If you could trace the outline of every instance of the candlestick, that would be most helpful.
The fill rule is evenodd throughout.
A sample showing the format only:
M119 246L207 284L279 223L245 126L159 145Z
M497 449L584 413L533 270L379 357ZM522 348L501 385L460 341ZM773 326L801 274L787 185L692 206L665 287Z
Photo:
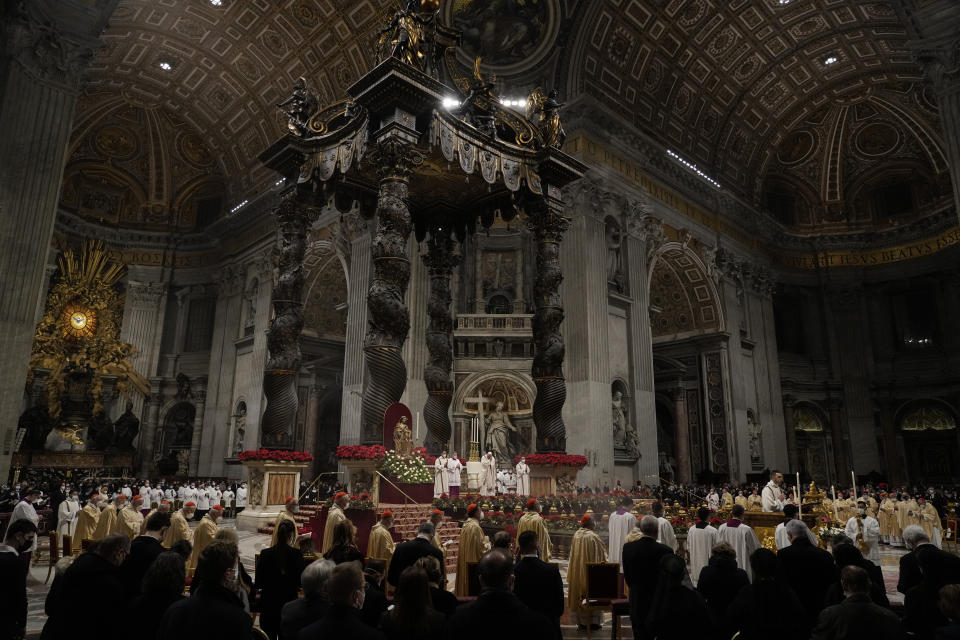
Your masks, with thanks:
M416 417L415 436L415 440L418 439L420 416L419 412L420 411L416 412Z
M834 485L831 485L831 489L835 520L835 521L839 521L839 519L837 503L835 487Z
M800 492L800 476L798 471L796 474L796 492L798 511L798 516L802 516L802 496Z
M854 503L856 503L858 496L856 488L855 472L851 471L852 486L853 492L853 497Z

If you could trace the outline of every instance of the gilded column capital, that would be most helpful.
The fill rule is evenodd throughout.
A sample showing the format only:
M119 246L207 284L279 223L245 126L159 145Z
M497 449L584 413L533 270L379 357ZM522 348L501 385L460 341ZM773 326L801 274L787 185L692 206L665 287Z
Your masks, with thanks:
M167 291L167 284L160 282L144 282L131 280L126 283L126 293L132 304L137 307L154 308L158 307L163 297Z

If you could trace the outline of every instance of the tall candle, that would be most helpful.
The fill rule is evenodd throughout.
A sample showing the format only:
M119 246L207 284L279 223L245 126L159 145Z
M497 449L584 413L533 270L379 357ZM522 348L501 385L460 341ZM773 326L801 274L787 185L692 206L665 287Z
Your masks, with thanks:
M836 493L834 485L831 485L831 489L833 504L835 519L837 521L839 521L838 509L837 504Z
M858 497L856 486L855 473L855 472L851 470L851 475L853 494L853 499L855 503Z
M800 477L798 471L796 474L796 495L798 511L798 516L802 516L802 496L800 492Z

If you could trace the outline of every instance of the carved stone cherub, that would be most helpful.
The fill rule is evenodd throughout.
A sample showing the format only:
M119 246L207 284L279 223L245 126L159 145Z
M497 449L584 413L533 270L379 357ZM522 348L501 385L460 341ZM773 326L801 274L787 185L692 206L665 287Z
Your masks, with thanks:
M277 105L288 117L288 129L296 135L303 136L307 131L309 120L317 108L318 102L316 98L306 87L306 81L304 77L300 77L295 83L292 93L287 99Z

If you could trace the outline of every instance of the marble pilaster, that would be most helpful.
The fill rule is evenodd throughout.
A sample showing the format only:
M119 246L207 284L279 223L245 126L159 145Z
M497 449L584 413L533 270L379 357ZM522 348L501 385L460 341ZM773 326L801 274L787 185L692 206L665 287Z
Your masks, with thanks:
M565 277L561 287L561 298L572 302L566 306L564 321L561 326L566 349L565 368L567 399L563 408L563 418L567 428L567 453L586 455L590 463L578 475L578 483L593 486L614 485L613 436L610 421L611 388L608 339L608 306L606 282L606 248L604 221L591 213L591 200L579 194L570 202L575 210L566 212L572 219L561 246L561 260Z
M135 267L130 269L126 290L123 319L120 334L120 339L133 345L135 350L130 359L131 364L138 373L148 379L158 374L158 369L168 288L167 282L147 281L150 274L142 273ZM137 393L130 393L128 399L133 402L135 415L142 416L145 400Z
M361 435L361 402L366 369L365 358L361 356L367 321L366 297L369 286L371 259L371 237L369 232L357 216L350 237L350 252L347 277L348 285L348 304L341 413L340 445L360 444Z
M95 50L102 44L98 38L118 0L35 0L21 3L5 3L0 11L4 48L0 62L0 236L0 349L6 363L0 373L0 482L7 479L15 427L23 402L23 391L34 333L36 309L43 294L47 249L50 245L80 78Z
M141 476L152 477L154 473L153 462L157 437L157 430L159 426L159 418L160 408L163 403L162 388L163 378L155 377L150 379L150 394L147 399L147 410L142 424L142 428L139 440L139 449Z

